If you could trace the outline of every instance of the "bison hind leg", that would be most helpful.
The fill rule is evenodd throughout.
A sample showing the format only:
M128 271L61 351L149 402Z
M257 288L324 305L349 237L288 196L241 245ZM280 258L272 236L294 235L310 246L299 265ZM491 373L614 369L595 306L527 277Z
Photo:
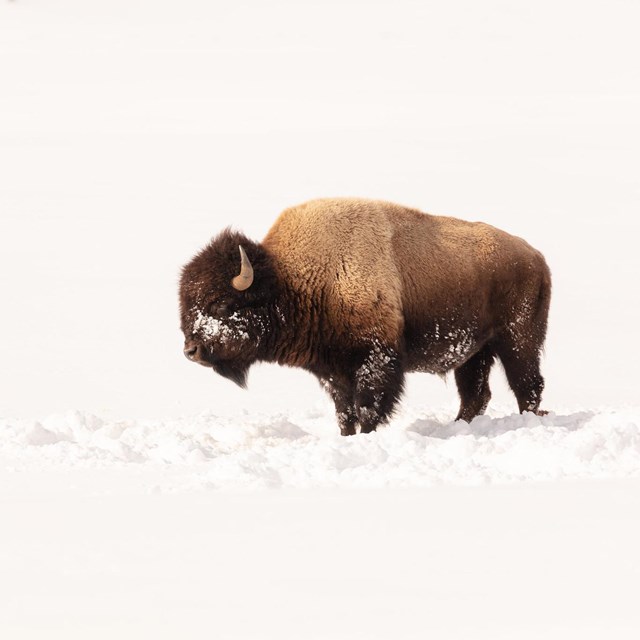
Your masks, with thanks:
M546 265L535 296L535 287L532 283L512 305L513 313L501 334L495 340L496 353L503 365L508 382L516 397L520 412L530 411L540 415L544 413L539 409L544 385L544 380L540 372L540 358L546 334L550 295L550 278Z
M509 385L516 397L520 413L528 411L541 415L545 413L539 409L544 385L544 380L540 372L540 359L539 352L525 353L504 347L499 352L499 357L503 365Z
M548 304L548 299L541 295L542 301L538 307L527 317L518 316L495 342L496 352L504 368L509 385L516 397L520 413L528 411L541 415L544 413L539 409L544 387L544 380L540 371L540 358L545 338Z
M520 413L528 411L541 415L544 413L539 409L544 387L544 380L540 371L540 356L545 333L536 330L535 324L527 331L509 332L496 342L496 352L503 366L509 385L517 400Z
M455 370L455 378L461 402L459 411L456 420L463 420L469 423L475 417L484 413L491 398L489 379L490 370L495 358L494 352L491 346L485 345L480 351Z

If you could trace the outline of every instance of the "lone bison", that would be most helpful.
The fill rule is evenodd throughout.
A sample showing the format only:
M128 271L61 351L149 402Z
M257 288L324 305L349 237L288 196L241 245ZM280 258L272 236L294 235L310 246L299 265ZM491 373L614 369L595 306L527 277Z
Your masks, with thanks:
M521 239L486 224L431 215L390 203L357 199L318 199L283 211L262 242L257 244L242 234L225 229L183 268L180 284L181 327L185 337L184 353L188 357L245 387L247 370L257 360L304 368L317 376L334 401L342 435L370 432L390 417L402 391L405 373L415 371L443 374L453 369L461 401L457 419L468 421L484 411L490 399L489 372L496 356L500 359L521 411L538 412L544 383L538 365L545 336L551 285L550 273L542 255Z

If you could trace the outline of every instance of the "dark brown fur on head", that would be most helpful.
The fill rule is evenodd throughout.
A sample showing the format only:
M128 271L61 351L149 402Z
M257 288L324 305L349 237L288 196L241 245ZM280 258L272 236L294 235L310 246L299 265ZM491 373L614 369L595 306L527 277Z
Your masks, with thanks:
M186 345L197 344L197 356L192 359L205 366L209 366L222 375L231 379L241 386L245 386L247 369L258 358L260 345L266 326L266 308L277 292L277 281L270 257L260 245L250 240L243 234L226 229L216 237L183 268L180 281L180 304L181 328L184 334ZM254 275L253 283L247 290L239 291L231 283L240 270L240 259L239 246L242 246L252 264Z
M183 267L180 282L180 295L181 315L182 321L195 303L202 309L207 303L224 302L229 307L254 306L263 304L275 295L277 288L275 273L270 258L262 247L248 238L243 234L227 228L214 238L187 264ZM254 272L254 281L251 287L243 292L233 288L232 281L240 269L239 246L242 246L251 262Z

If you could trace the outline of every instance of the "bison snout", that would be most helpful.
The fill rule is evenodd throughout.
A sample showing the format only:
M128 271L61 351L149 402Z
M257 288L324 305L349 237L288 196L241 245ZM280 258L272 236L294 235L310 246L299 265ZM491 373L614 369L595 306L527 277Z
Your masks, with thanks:
M185 342L184 350L184 354L188 359L193 361L197 361L201 359L203 350L201 345L193 341Z

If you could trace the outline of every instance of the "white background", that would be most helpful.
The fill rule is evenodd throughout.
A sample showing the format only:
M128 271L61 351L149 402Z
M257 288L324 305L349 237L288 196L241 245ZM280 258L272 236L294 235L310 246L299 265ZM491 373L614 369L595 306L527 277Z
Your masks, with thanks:
M546 254L554 276L554 292L544 372L547 379L545 406L554 410L588 400L591 405L632 402L637 399L640 307L637 294L640 187L640 89L639 4L634 2L273 2L19 0L0 4L0 300L0 414L27 417L74 407L115 416L189 415L207 409L304 406L325 401L315 381L305 373L264 366L253 370L248 394L184 360L178 327L176 286L180 266L213 235L229 224L260 240L281 209L312 197L342 195L384 198L433 212L486 221L523 237ZM424 375L411 377L406 403L427 405L457 402L454 386ZM493 398L516 406L496 371Z

